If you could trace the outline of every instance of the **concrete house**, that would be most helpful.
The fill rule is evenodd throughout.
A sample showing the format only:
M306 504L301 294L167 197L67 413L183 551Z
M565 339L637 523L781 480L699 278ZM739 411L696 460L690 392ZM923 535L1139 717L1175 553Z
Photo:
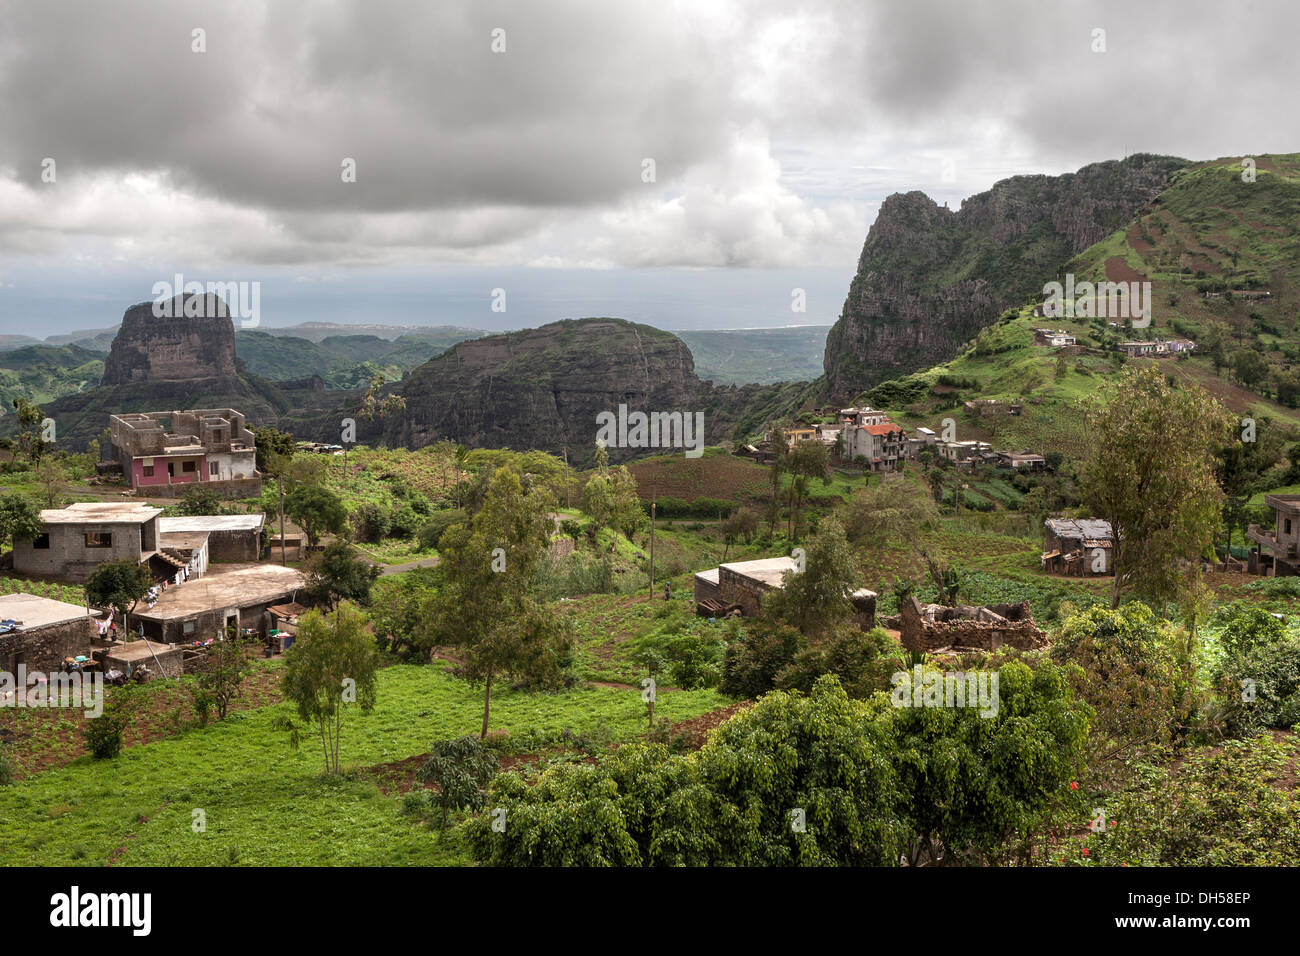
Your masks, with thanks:
M0 596L0 669L16 675L21 664L30 672L54 673L59 671L65 659L90 655L91 644L97 632L95 620L101 612L30 594L14 593Z
M261 494L260 476L255 467L256 450L253 435L246 426L243 414L229 408L221 409L119 414L110 416L110 431L114 457L120 465L127 484L134 489L164 489L183 484L205 483L224 494L252 497Z
M798 567L793 558L783 556L779 557L724 564L711 570L697 573L694 577L695 597L699 611L720 617L735 611L750 617L758 612L762 597L769 590L783 586L786 574L797 573Z
M63 509L47 509L40 512L43 531L36 539L15 541L13 555L14 570L24 574L82 582L102 563L126 559L141 563L155 560L161 547L158 522L161 509L133 502L91 502L71 505ZM166 567L159 566L160 576L168 576Z
M1248 536L1257 546L1250 552L1248 567L1249 573L1280 577L1300 575L1300 495L1266 495L1265 504L1275 510L1275 523L1273 528L1265 529L1253 524L1248 527Z
M873 471L896 471L906 456L908 445L905 431L894 422L885 421L877 424L855 425L846 425L842 453L848 461L853 462L860 458L865 459L866 467Z
M203 577L163 591L151 607L139 606L132 615L132 626L143 625L145 639L158 643L179 644L208 639L231 628L252 632L249 636L266 638L273 624L268 608L294 602L305 585L304 576L295 569L274 564L224 565L213 568Z
M996 453L998 467L1027 471L1040 471L1047 467L1043 456L1026 451L1017 452L1007 451L1000 451Z
M694 574L694 594L698 614L721 617L736 613L746 616L753 616L758 613L764 595L774 589L783 587L789 574L799 573L797 563L790 557L783 556L727 564ZM851 596L855 621L865 630L875 626L876 593L866 589L858 589Z
M201 535L206 538L209 560L215 562L255 562L260 559L262 548L261 538L266 516L260 513L232 515L165 517L159 518L159 528L165 539L169 535Z

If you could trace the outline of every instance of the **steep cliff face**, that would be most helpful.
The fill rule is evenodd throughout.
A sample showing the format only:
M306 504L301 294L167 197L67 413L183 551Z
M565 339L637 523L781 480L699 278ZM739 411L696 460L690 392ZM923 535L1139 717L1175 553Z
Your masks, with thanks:
M952 359L961 345L997 317L1001 310L1040 297L1043 283L1051 280L1071 258L1127 223L1168 185L1173 174L1189 164L1185 160L1141 154L1123 160L1097 163L1063 176L1019 176L998 183L990 190L967 199L957 212L939 206L921 192L898 193L885 200L866 240L841 316L827 337L824 365L827 391L832 399L845 402L876 383Z
M586 463L594 452L599 415L625 405L628 411L704 413L705 442L712 445L727 441L736 427L783 390L781 386L715 388L695 375L692 353L680 339L667 332L618 319L594 318L559 322L534 329L462 342L414 370L392 389L406 398L406 409L380 426L388 442L418 448L447 437L474 447L535 449L567 454L574 464ZM617 461L663 450L654 448L610 448L610 459ZM379 428L362 425L363 434Z
M155 317L152 302L139 303L127 309L106 361L102 384L106 386L124 385L136 382L174 382L218 379L233 380L238 372L233 324L225 302L216 295L197 296L187 295L172 299L169 317Z

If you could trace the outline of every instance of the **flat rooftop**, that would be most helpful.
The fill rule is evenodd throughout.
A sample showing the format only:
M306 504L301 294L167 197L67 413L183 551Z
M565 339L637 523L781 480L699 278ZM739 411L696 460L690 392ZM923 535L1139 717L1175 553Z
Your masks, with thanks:
M723 564L719 566L742 576L774 586L782 586L786 573L797 573L798 567L793 558L786 556Z
M176 652L177 648L169 644L152 642L138 638L127 643L116 645L107 651L105 658L109 661L140 663L149 663L156 655L160 658L164 655Z
M47 524L115 523L134 524L141 524L162 513L162 509L135 502L88 502L70 505L63 509L45 509L40 512L40 520Z
M263 513L250 513L252 514L201 516L166 517L159 518L159 530L161 534L230 531L261 531L266 517Z
M23 593L12 593L0 596L0 620L14 620L20 622L25 630L65 623L90 616L97 617L102 613L96 610L88 611L86 607L74 605L39 596Z
M158 622L187 618L195 614L216 609L239 608L262 604L283 603L304 587L305 578L298 570L274 564L219 565L216 569L210 568L203 576L166 588L153 609L138 607L131 617Z

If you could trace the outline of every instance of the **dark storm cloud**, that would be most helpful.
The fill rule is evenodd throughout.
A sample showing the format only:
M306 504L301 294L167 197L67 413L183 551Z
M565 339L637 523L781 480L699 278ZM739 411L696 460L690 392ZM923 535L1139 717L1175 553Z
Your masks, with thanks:
M887 192L918 188L952 203L1018 171L1059 172L1138 150L1202 158L1298 148L1300 117L1290 106L1300 9L1289 3L1132 2L771 0L412 2L389 0L78 3L0 1L0 251L165 264L174 255L209 262L381 264L388 261L501 262L573 266L793 266L818 260L852 262L877 203ZM40 181L45 157L58 161L58 186ZM207 53L190 52L194 28L206 30ZM343 158L357 162L357 183L341 182ZM657 162L656 184L640 180L645 156ZM506 53L492 53L492 30L505 30ZM1092 52L1096 28L1106 30L1106 53Z

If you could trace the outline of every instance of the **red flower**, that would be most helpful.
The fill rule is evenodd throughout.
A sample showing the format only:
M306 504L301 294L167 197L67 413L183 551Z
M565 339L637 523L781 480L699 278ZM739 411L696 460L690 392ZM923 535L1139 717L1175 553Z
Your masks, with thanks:
M1087 856L1089 856L1089 851L1087 848L1083 848L1082 851L1082 855L1086 857Z
M1077 790L1078 788L1078 784L1076 781L1072 781L1070 785L1072 790Z

